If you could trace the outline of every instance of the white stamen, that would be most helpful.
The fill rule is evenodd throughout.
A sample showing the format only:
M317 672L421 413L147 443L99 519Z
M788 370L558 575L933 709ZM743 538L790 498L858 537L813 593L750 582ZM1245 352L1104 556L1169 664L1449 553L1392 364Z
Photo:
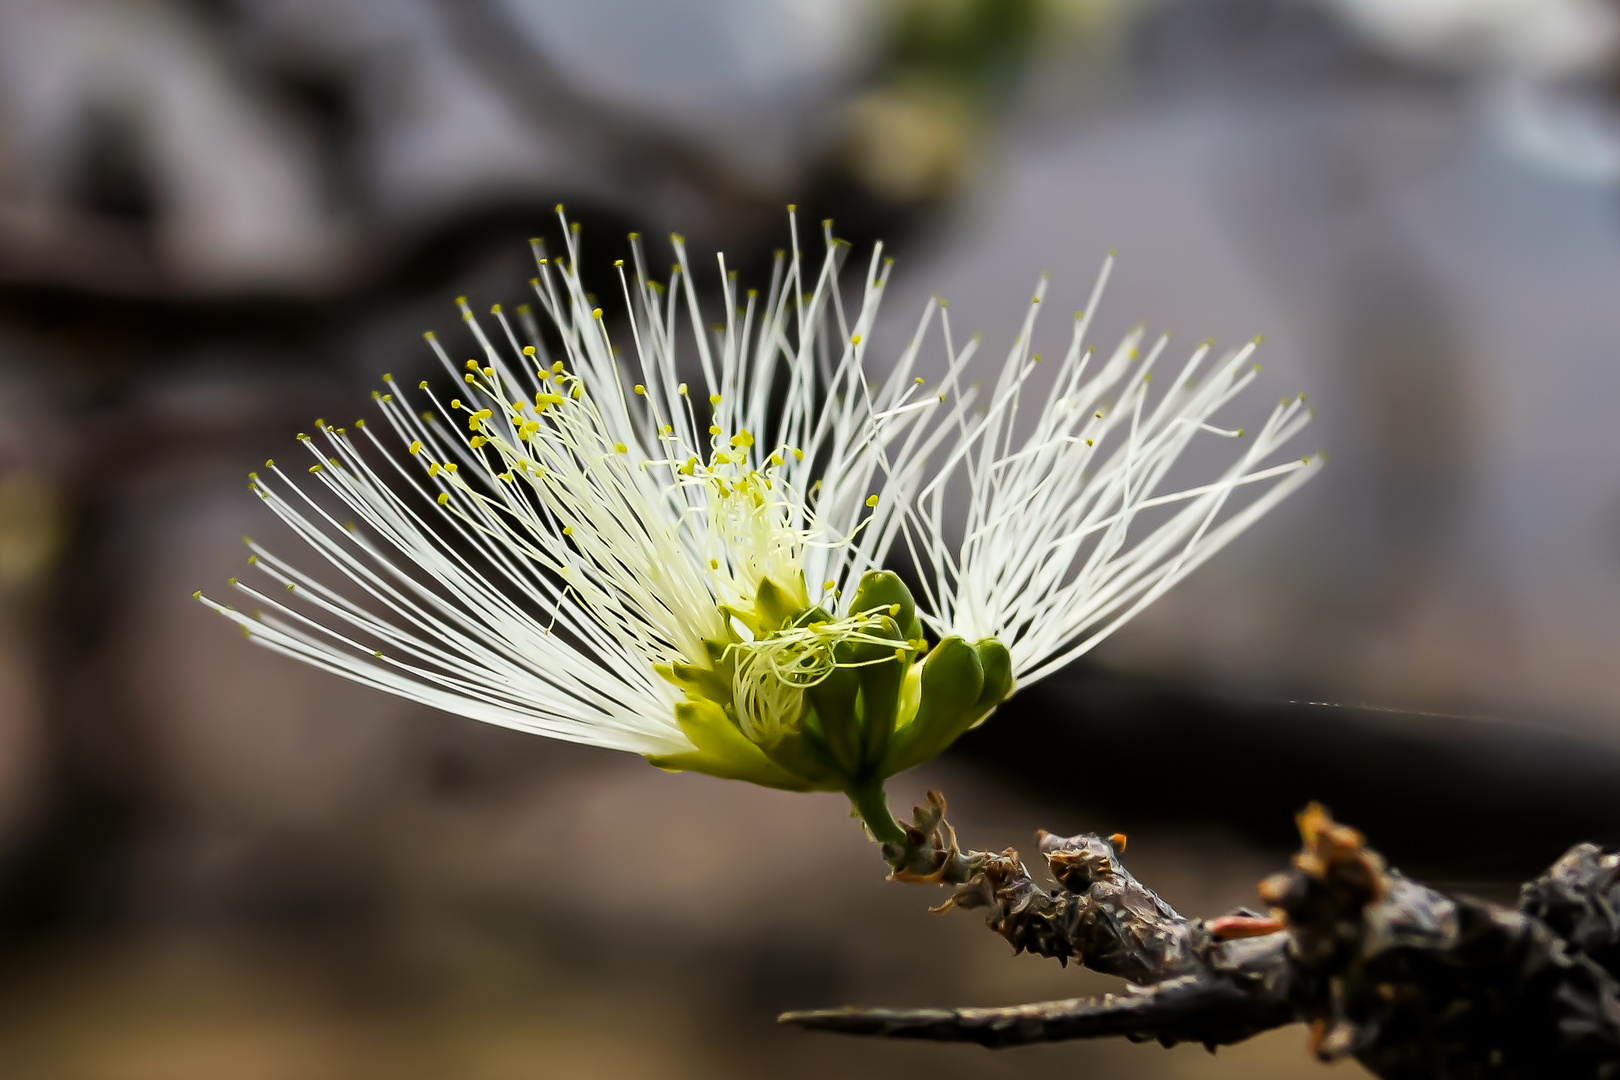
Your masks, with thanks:
M1255 433L1218 426L1213 418L1255 378L1251 343L1204 372L1211 350L1202 345L1156 396L1148 379L1168 339L1141 352L1139 328L1102 361L1083 342L1113 260L1107 260L1061 361L1038 366L1051 383L1037 398L1032 340L1048 285L1041 279L1020 332L987 393L963 383L979 341L956 348L943 301L929 300L884 380L865 367L890 266L877 248L852 291L839 286L846 246L830 241L818 266L806 262L794 228L790 256L778 255L768 291L740 297L720 258L725 321L705 322L683 242L674 238L676 266L665 286L651 281L639 239L619 271L629 355L616 359L607 323L578 278L578 234L564 222L566 259L541 259L534 286L547 337L526 308L514 324L497 308L494 340L463 301L460 306L482 358L459 366L431 334L428 339L459 396L418 401L391 381L375 400L397 439L322 425L307 445L318 470L269 468L251 486L271 510L350 583L340 592L254 544L252 563L270 585L231 584L265 612L258 617L203 599L265 646L348 678L467 717L569 740L655 755L694 749L674 718L682 693L654 665L730 666L738 727L763 746L798 721L804 691L829 675L837 642L883 643L870 616L830 610L902 543L920 577L918 615L934 634L1001 639L1023 684L1085 652L1203 562L1317 470L1319 459L1274 460L1309 418L1301 400L1284 401ZM1198 435L1241 441L1241 455L1215 479L1165 491L1169 471ZM772 586L806 609L817 596L831 618L805 626L765 626L753 606ZM937 340L944 368L916 375L926 347ZM1234 511L1234 492L1261 491Z

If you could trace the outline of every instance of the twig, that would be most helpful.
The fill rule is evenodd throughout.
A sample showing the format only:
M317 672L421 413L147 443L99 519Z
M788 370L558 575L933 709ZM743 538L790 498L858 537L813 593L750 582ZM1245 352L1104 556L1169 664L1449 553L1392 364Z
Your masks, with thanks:
M954 886L943 907L986 908L988 925L1018 949L1067 960L1131 981L1126 993L1001 1008L934 1010L845 1009L787 1013L781 1021L817 1030L1010 1046L1045 1041L1118 1035L1137 1041L1200 1042L1212 1049L1294 1021L1309 1024L1308 1047L1322 1061L1353 1056L1377 1076L1407 1080L1527 1080L1535 1078L1620 1079L1620 855L1586 844L1572 849L1542 877L1525 886L1519 911L1439 892L1388 869L1357 833L1314 805L1298 816L1303 845L1290 870L1261 882L1260 897L1272 908L1269 917L1244 910L1208 921L1185 918L1130 875L1119 862L1125 838L1039 836L1057 891L1034 884L1016 853L961 852L946 820L944 798L932 792L901 843L884 847L896 880Z

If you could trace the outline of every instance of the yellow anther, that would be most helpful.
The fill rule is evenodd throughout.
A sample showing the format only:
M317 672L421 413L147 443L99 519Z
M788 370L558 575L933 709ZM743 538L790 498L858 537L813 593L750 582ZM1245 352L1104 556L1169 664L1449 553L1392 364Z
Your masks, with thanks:
M583 394L583 387L577 383L572 389L570 396L575 399L579 399Z
M626 445L621 442L616 442L613 447L617 453L626 453L628 449Z
M308 468L309 473L315 473L320 471L323 466L318 463Z
M559 360L552 365L551 370L554 374L559 374L563 372L565 368L564 362Z
M418 455L424 447L420 440L413 440L409 447L409 453L412 455Z
M562 535L567 536L571 536L573 532L572 526L565 526L562 530Z
M592 318L599 320L603 317L603 309L599 307L592 310Z
M392 373L384 373L382 376L382 381L391 383L393 379Z
M795 447L792 451L794 457L796 461L802 461L804 457L803 450Z
M906 660L906 652L904 648L895 648L894 655L895 659L902 661Z
M454 474L458 469L458 465L454 463L447 463L444 467L445 471L450 474Z
M868 497L865 501L866 506L871 507L875 507L879 501L879 497L875 494Z
M429 477L435 477L441 472L441 466L435 462L429 464L428 473Z
M300 432L296 437L299 441L307 442L310 441L310 437L305 433Z
M425 379L419 383L419 389L423 390L425 391L429 389L429 384Z
M250 554L247 559L247 562L251 565L256 565L259 560L257 554Z
M469 446L473 449L478 449L486 445L488 440L483 435L478 435L472 437L469 441Z
M358 428L363 428L366 422L364 418L359 418L354 422L354 426Z
M834 588L837 583L835 579L829 579L823 583L823 590L830 590Z
M248 475L250 480L255 482L258 480L258 476L257 472L250 472Z
M329 457L326 462L334 467L339 466L339 461L335 458Z
M265 463L265 468L273 468L275 463L273 459L267 459Z
M660 427L661 434L667 436L673 434L673 426L666 424Z
M483 375L488 378L493 378L495 373L493 367L486 367L482 369Z
M502 481L509 483L513 482L513 475L509 472L505 472L497 474L497 478Z
M852 335L851 342L852 345L859 345L861 342L861 335L857 334Z
M719 393L709 395L709 401L711 405L717 405L721 403L722 397Z
M324 419L318 418L313 422L318 429L324 429L326 426Z
M200 590L196 590L192 595L194 599L202 599L202 594Z
M448 504L450 496L448 492L441 492L437 497L437 503L442 506Z
M634 393L638 395L645 396L646 392L646 387L642 384L637 383L633 388Z
M900 614L901 606L898 602L890 606L888 613L891 617L896 617Z
M722 433L722 429L717 426L711 425L708 430L709 434L712 436L717 436Z
M521 351L522 355L527 356L531 356L535 355L536 351L535 347L532 345L525 345Z
M710 563L711 569L718 570L720 565L717 559L710 558Z
M1088 437L1085 441L1087 447L1094 446L1093 440Z
M476 360L469 359L465 362L464 366L467 371L472 372L477 371L479 366Z
M688 386L685 382L678 384L677 391L679 395L684 397L688 395Z

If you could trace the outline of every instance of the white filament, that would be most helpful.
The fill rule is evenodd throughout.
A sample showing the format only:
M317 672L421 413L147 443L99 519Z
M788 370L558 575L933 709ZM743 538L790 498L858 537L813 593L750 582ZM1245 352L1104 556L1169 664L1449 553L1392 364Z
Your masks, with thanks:
M1284 401L1219 477L1186 490L1164 491L1167 472L1196 437L1241 438L1212 420L1254 377L1251 345L1213 364L1203 345L1155 400L1148 379L1166 341L1138 358L1139 331L1098 365L1083 342L1088 317L1079 317L1051 388L1031 411L1022 396L1039 359L1029 351L1044 282L988 396L961 384L975 348L955 349L941 302L930 301L886 378L869 383L868 341L890 270L878 247L853 291L839 284L846 246L830 238L818 266L804 260L794 225L792 252L778 256L768 292L739 294L720 256L724 322L705 322L681 238L667 287L652 281L634 237L631 268L619 263L628 348L622 357L578 276L579 236L564 223L566 258L541 261L534 291L561 355L550 356L537 323L521 309L515 326L497 306L493 338L461 304L481 357L458 367L431 334L428 339L459 388L450 401L422 384L420 400L393 384L374 396L392 436L319 424L307 484L272 463L251 489L350 583L340 592L251 542L251 561L270 584L231 583L259 609L251 614L205 599L259 643L345 677L463 716L554 737L647 754L692 750L673 715L682 694L653 665L713 663L712 643L733 640L739 721L750 736L770 740L795 716L802 689L825 675L830 639L801 626L793 640L755 641L747 618L766 578L835 616L826 633L859 634L865 622L838 609L836 598L903 544L922 580L918 614L936 635L997 636L1011 650L1016 678L1027 683L1087 650L1222 547L1317 470L1317 459L1273 460L1308 418L1300 400ZM937 323L946 363L942 381L928 388L913 373ZM966 521L949 524L946 501L966 497ZM1233 493L1252 486L1261 494L1234 508ZM1087 310L1094 309L1110 267L1106 263Z

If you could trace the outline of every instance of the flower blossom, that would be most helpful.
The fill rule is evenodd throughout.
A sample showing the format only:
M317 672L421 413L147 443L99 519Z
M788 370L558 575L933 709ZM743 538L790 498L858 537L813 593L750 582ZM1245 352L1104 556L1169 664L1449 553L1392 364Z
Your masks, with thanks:
M1073 324L1061 359L1045 361L1030 346L1047 287L1040 281L1018 335L987 386L966 380L980 341L956 342L943 301L925 303L910 339L876 365L867 358L891 267L879 244L853 282L843 271L850 249L825 229L826 254L807 257L790 214L792 249L778 254L768 290L742 292L719 256L721 321L706 318L681 237L667 284L652 279L638 237L617 266L624 321L609 320L580 281L578 232L564 221L565 255L549 259L537 244L536 304L481 322L459 301L478 356L459 364L432 333L426 339L453 381L453 393L425 380L412 392L387 375L373 397L383 424L326 425L299 437L313 463L251 473L251 490L330 566L319 576L249 540L254 581L232 579L246 611L196 595L262 645L351 680L462 716L551 737L645 755L653 764L793 790L845 791L880 840L899 832L883 801L882 780L937 755L1014 692L1095 646L1309 478L1321 461L1278 454L1309 418L1301 398L1285 399L1255 433L1223 428L1212 419L1256 378L1253 343L1219 357L1207 341L1157 385L1168 337L1145 347L1140 327L1103 355L1085 343L1112 257ZM1174 490L1165 482L1189 444L1213 438L1234 441L1237 457L1211 480Z

